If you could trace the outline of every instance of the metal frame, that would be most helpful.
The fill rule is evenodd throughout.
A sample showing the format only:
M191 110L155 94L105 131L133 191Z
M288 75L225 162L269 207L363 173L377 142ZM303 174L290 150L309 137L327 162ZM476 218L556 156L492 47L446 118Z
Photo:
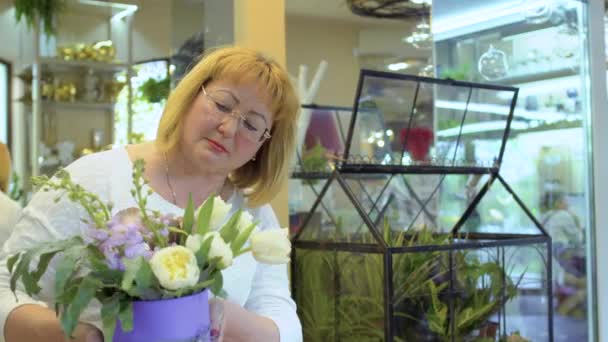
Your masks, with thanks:
M461 250L476 250L496 247L499 262L505 265L505 246L546 245L547 260L543 260L545 265L547 279L552 279L552 242L550 237L530 211L499 173L506 143L509 133L518 92L517 88L467 82L453 81L367 70L362 70L357 88L356 99L360 98L365 77L369 76L417 82L415 97L416 99L421 82L468 88L468 102L473 89L484 89L502 91L513 91L513 96L499 153L492 166L402 165L398 164L388 165L352 163L350 152L358 110L359 101L355 101L345 146L345 160L331 173L312 173L300 172L291 176L301 179L328 179L318 195L300 229L292 239L293 244L291 270L293 276L298 271L296 259L300 250L310 250L378 254L383 254L384 288L384 334L386 342L394 340L393 318L393 254L439 251L448 252L450 265L454 263L453 252ZM423 203L419 215L440 187L447 174L469 175L474 174L490 176L451 230L451 243L444 245L425 245L390 247L365 209L357 199L346 179L364 179L378 174L389 176L389 182L398 174L430 174L443 175L428 200ZM332 185L337 185L344 191L355 211L369 231L376 243L357 243L319 240L311 241L303 239L313 215L322 203L323 199ZM514 199L517 204L538 230L538 234L461 233L460 229L469 218L495 181L499 182ZM547 302L547 322L549 329L549 341L553 341L553 319L552 300ZM506 316L503 305L499 312L499 325L502 319L503 336L506 331ZM455 275L451 266L449 268L450 289L448 294L455 291L453 286ZM449 315L453 318L455 308L452 296L449 297ZM553 293L552 282L548 280L546 288L548 298L552 298ZM292 280L292 294L294 298L298 290L296 282ZM466 108L461 123L461 128L465 121L467 112ZM304 108L321 108L313 105L309 105ZM411 125L412 109L407 126ZM456 150L460 140L460 134L457 139ZM503 287L503 298L507 295ZM372 209L376 207L377 199ZM454 330L454 324L449 325ZM455 154L452 158L453 165Z

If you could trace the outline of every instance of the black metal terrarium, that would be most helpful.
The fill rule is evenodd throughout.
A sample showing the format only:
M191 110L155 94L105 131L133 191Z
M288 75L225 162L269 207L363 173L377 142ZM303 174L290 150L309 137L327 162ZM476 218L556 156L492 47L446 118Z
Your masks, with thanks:
M499 173L518 92L515 88L363 70L360 76L354 108L341 111L349 120L346 138L340 148L330 151L331 144L318 140L301 153L297 170L292 175L292 182L299 182L299 189L308 189L308 198L301 199L306 212L293 230L292 285L306 341L552 341L551 239ZM337 131L346 127L343 121L333 119ZM291 190L290 198L299 195Z

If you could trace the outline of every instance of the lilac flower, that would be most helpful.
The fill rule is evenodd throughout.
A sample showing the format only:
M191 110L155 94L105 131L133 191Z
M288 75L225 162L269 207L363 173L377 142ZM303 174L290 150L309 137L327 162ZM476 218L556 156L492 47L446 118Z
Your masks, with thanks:
M141 256L145 258L147 260L151 257L153 253L150 249L148 245L145 243L141 243L137 244L131 245L125 248L125 252L124 253L125 257L130 259L135 258Z
M152 237L152 232L144 226L139 215L139 210L135 208L129 208L118 213L107 223L105 229L100 229L93 227L87 232L87 235L103 254L109 267L115 269L124 270L124 264L121 258L135 258L141 256L149 260L154 253L146 241ZM173 217L166 217L167 221Z

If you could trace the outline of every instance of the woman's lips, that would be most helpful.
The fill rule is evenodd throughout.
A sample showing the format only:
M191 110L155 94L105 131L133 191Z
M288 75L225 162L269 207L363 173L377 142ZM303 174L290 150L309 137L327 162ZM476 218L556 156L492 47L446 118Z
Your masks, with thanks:
M211 139L206 138L212 148L218 152L224 153L228 153L227 149L221 144Z

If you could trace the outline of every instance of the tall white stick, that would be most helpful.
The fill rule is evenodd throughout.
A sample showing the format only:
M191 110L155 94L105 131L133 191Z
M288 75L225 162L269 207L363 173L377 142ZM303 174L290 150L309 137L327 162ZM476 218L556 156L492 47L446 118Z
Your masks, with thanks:
M304 66L300 66L300 73L298 76L298 85L299 91L302 89L306 89L303 97L300 93L302 104L311 104L313 103L320 86L320 84L327 70L328 64L326 60L322 60L319 65L316 71L310 86L306 88L306 74L307 68ZM306 132L309 126L311 113L309 109L301 109L301 110L298 122L297 138L296 142L297 154L301 156Z

